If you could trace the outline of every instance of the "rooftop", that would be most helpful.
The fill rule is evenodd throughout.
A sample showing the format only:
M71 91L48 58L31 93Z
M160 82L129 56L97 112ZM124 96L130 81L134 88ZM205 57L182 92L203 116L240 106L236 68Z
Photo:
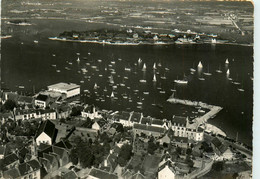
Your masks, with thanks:
M118 179L117 175L106 172L95 168L92 168L89 174L89 175L93 176L97 178L104 179Z
M36 98L36 100L45 101L49 98L48 97L47 95L39 94Z
M186 121L187 123L186 118L186 117L177 116L173 116L172 121L171 119L172 124L177 123L175 124L179 124L185 126L186 126Z
M66 90L66 91L71 90L77 88L81 87L80 86L76 84L72 83L65 83L62 82L48 86L49 91L51 89L57 88L55 89Z

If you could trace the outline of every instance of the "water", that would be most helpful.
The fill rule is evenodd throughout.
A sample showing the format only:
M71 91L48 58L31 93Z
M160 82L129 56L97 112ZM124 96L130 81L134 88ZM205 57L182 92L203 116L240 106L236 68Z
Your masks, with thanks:
M223 45L180 45L158 46L143 45L137 46L105 46L97 44L61 42L48 40L48 36L54 36L65 30L79 30L85 28L85 24L77 22L66 23L62 20L54 20L49 23L45 20L34 20L33 23L38 24L33 26L8 26L13 29L12 38L2 40L2 81L4 85L14 91L27 92L32 92L33 86L37 92L49 85L59 82L70 82L81 84L82 95L81 100L90 104L94 104L102 109L140 111L147 115L160 118L170 118L173 114L180 115L191 115L191 107L166 103L166 99L172 94L171 89L176 89L175 96L182 99L199 100L210 104L222 106L223 110L213 119L210 119L209 122L221 128L230 136L234 138L239 133L239 140L251 145L252 137L253 80L249 79L253 76L253 48L245 46ZM205 82L197 79L203 74L197 71L192 76L189 69L192 68L197 69L198 62L202 60L203 68L203 72L211 72L212 76L204 76ZM112 68L116 73L112 74L115 84L125 84L125 86L118 86L114 91L110 85L108 77L111 76ZM187 85L177 85L172 82L176 79L182 79L185 75L189 81ZM230 68L230 76L233 80L241 83L241 85L234 85L227 79L226 72ZM100 25L92 24L88 24L88 29L100 28ZM155 71L152 68L155 62L163 65ZM113 91L118 100L111 100L110 96ZM122 95L132 98L133 102L123 98ZM157 79L156 84L152 80L155 72ZM142 71L143 63L145 63L147 67L146 71ZM90 96L83 92L86 88L90 91ZM224 72L221 74L214 71L220 68ZM82 67L89 71L85 74L82 73ZM147 83L139 83L140 79L145 79ZM152 106L153 103L162 105L164 107ZM224 65L227 57L229 60L229 65ZM124 70L124 67L131 68L131 72ZM142 63L138 64L138 58L142 58ZM18 89L20 85L25 86L25 89ZM238 88L244 88L244 92L238 91ZM95 82L100 88L94 89ZM33 40L39 40L38 44L34 43ZM138 106L137 102L141 101L142 105ZM90 66L97 66L96 70ZM108 92L103 92L106 87ZM67 71L65 67L72 69ZM160 79L164 75L166 79ZM76 61L79 56L80 62ZM116 64L111 64L112 60ZM84 84L79 82L84 80ZM165 94L159 92L163 90ZM149 93L147 96L144 91ZM9 30L6 24L6 30ZM89 67L86 63L90 63ZM60 70L59 74L56 70ZM139 92L135 92L138 88ZM105 100L101 102L101 98ZM56 67L52 66L54 63Z

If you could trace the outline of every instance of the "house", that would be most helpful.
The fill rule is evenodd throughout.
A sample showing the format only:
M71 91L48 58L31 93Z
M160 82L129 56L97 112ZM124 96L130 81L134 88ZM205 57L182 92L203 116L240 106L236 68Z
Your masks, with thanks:
M168 127L165 120L157 119L152 119L151 124L151 126L159 127L163 128L168 129Z
M4 145L5 146L1 145L0 148L0 159L3 159L5 155L6 146Z
M134 124L133 126L133 130L135 134L141 135L142 133L149 136L151 135L155 137L159 137L163 135L165 133L165 129L160 127L151 126L142 124Z
M56 111L51 109L40 109L34 110L36 109L31 109L23 110L18 109L14 110L14 118L17 120L27 120L37 118L42 118L44 120L48 119L52 120L57 119Z
M22 96L20 95L17 100L17 104L20 105L31 105L33 102L33 98L30 96Z
M211 142L212 142L212 146L214 151L217 155L216 157L215 155L215 160L232 160L234 156L234 154L230 148L222 143L216 136Z
M130 116L130 112L126 112L124 111L122 112L121 112L117 114L115 114L113 118L114 120L115 121L120 123L124 126L130 126L130 121L129 123Z
M52 109L44 109L46 110L39 109L41 110L36 110L36 118L42 118L42 120L48 120L46 119L53 120L57 119L56 111Z
M103 128L106 124L106 121L104 120L99 120L95 121L92 125L92 129L102 132L103 132Z
M138 112L132 112L131 115L130 120L129 118L130 126L133 126L135 124L139 124L140 123L143 116L143 114Z
M35 137L36 141L36 143L38 146L42 143L44 143L52 145L54 142L56 137L57 131L57 129L56 129L54 124L51 121L47 120L46 121L42 121L42 122L39 127Z
M63 118L66 119L71 113L71 107L67 105L61 105L56 108L57 118L59 119Z
M159 167L158 174L158 179L175 179L176 177L176 172L174 163L170 160L167 161L162 165Z
M173 117L169 122L169 127L170 125L173 132L174 132L174 136L181 137L185 137L189 139L191 139L195 141L203 141L204 139L204 130L202 127L194 125L195 124L190 124L189 121L188 117L174 116Z
M132 179L145 179L145 176L144 175L139 172L141 171L138 171L138 172L132 175Z
M14 167L15 166L19 163L19 159L17 155L14 153L10 153L12 154L6 155L3 159L3 166L9 169Z
M49 96L41 94L39 94L36 98L34 102L35 106L38 106L40 108L46 108L48 105L50 101Z
M98 111L96 111L96 109L94 105L89 105L85 106L83 111L81 113L82 117L87 118L89 118L93 120L93 119L98 118L102 118L102 117L99 113L98 115Z
M165 143L166 144L170 144L171 140L171 139L168 135L167 133L166 135L159 139L160 145L163 145Z
M4 178L9 179L39 179L41 178L41 174L40 169L41 167L38 161L39 160L34 159L27 162L20 164L17 166L4 172L3 174Z
M87 177L85 178L88 179L118 179L117 175L101 170L96 168L92 168L89 173Z

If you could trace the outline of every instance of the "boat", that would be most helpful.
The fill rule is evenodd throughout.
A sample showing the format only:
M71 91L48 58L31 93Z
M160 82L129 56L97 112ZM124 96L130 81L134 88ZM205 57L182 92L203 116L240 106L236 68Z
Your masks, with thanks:
M145 71L146 69L146 64L144 63L142 70Z
M118 84L123 87L126 85L123 83Z
M81 69L83 73L87 73L88 71L85 69L87 68L83 68Z
M125 71L131 71L131 68L129 68L125 67Z
M141 63L142 61L140 57L138 60L138 63Z
M18 86L18 88L22 89L26 88L23 86Z
M198 68L203 68L202 62L200 61L199 60Z
M167 71L171 70L170 69L166 67L165 70Z
M72 70L70 68L66 67L64 68L67 70Z
M229 64L229 62L228 57L225 62L225 64Z
M115 64L115 61L111 61L111 64Z
M84 83L83 79L81 82L80 80L80 83Z
M75 53L78 55L80 55L80 53Z
M98 87L96 83L95 82L94 89L97 89Z
M56 70L57 73L58 71L58 73L62 71L58 70Z
M80 62L79 56L77 59L77 62Z
M218 73L222 73L220 64L219 67L219 69L215 71Z
M113 76L111 74L109 81L112 85L114 83Z
M209 73L209 64L208 66L208 72L204 72L203 74L207 76L211 76L213 74Z
M136 93L140 91L137 89L132 91L134 91Z
M142 102L140 101L136 103L139 105L142 105Z
M140 82L142 83L146 83L146 80L145 79L141 79Z
M192 72L193 72L197 71L193 68L190 68L191 73Z
M50 66L55 67L56 67L56 64L53 64Z
M165 73L164 76L161 76L161 79L165 80L166 78Z
M143 94L148 95L150 93L148 92L143 92Z
M114 95L113 90L110 97L113 98L114 98Z
M237 89L239 90L237 91L244 92L244 89L240 88Z
M34 40L34 43L38 44L38 41L36 40Z
M128 79L128 77L126 76L124 76L124 79Z
M206 79L202 77L197 78L201 81L204 81Z
M105 86L104 92L107 92L107 88Z
M100 59L98 59L98 62L101 63L103 61Z
M153 68L154 70L158 68L156 68L156 63L154 63Z
M158 81L156 79L156 75L154 73L153 82L154 82Z
M186 80L174 80L175 83L182 84L187 84L189 82Z
M165 94L165 91L161 90L162 91L158 91L160 92L158 93Z
M228 76L230 74L230 70L228 69L226 73Z

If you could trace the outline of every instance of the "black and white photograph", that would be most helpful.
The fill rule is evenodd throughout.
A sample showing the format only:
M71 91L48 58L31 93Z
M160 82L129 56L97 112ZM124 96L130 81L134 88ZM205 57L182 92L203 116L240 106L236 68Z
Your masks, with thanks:
M253 143L254 51L254 5L253 1L197 0L1 0L0 89L0 179L248 179L252 178Z

